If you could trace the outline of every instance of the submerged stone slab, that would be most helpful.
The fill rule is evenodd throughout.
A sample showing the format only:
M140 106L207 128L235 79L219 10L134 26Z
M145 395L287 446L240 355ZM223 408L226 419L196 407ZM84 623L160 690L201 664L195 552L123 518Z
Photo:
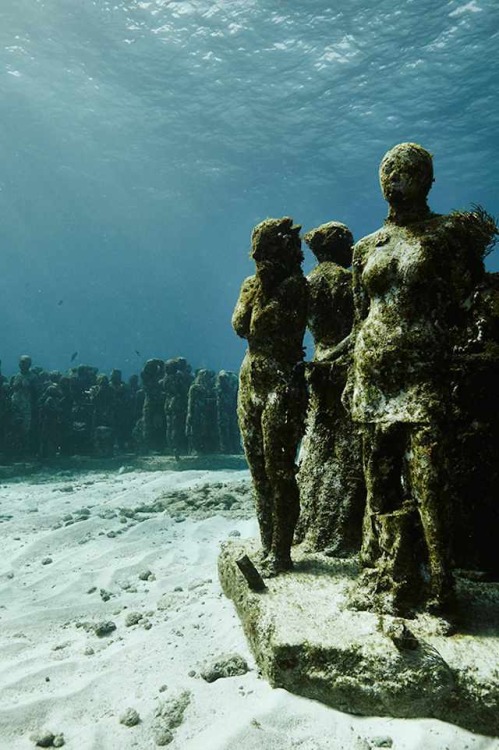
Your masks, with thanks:
M219 574L224 593L233 600L259 668L272 686L323 702L339 710L362 715L385 715L400 717L438 718L480 733L499 735L499 584L458 580L459 624L455 635L442 635L442 621L427 615L410 620L347 609L347 594L357 575L356 563L351 560L336 560L317 553L307 554L298 548L294 549L295 570L268 581L266 592L253 592L235 563L244 553L256 562L257 542L251 541L231 541L224 544L219 559Z

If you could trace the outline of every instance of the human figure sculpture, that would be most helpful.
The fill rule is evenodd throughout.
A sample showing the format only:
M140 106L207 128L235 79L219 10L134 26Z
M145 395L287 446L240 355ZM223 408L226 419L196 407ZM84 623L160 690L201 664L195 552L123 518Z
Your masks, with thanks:
M62 390L57 383L51 382L46 388L40 397L38 402L39 416L39 447L38 454L41 459L49 459L54 457L60 449L63 436L63 403L64 395Z
M83 455L92 453L93 447L94 409L91 398L91 392L97 381L98 368L82 364L70 369L70 388L72 403L71 426L71 434L72 452Z
M131 407L128 391L125 384L122 379L122 374L121 370L114 368L111 372L109 379L109 387L112 394L112 425L114 432L115 441L120 451L124 451L130 435Z
M160 452L164 449L165 435L164 396L162 385L162 380L164 373L164 361L156 358L147 360L141 373L141 377L145 394L143 406L142 417L143 440L147 449Z
M236 374L227 370L222 370L217 374L215 388L216 394L218 431L220 452L223 454L237 454L241 453L241 440L237 417L237 408L238 378Z
M453 371L453 403L456 425L450 446L451 482L455 537L454 562L458 568L473 571L482 577L499 579L499 556L496 551L499 534L499 391L497 387L499 380L499 273L485 273L472 294L468 315L468 323L461 340L455 348Z
M196 376L189 390L186 423L186 432L188 452L192 454L202 455L218 453L219 449L215 384L215 374L212 370L201 369L197 371Z
M232 320L235 332L249 343L240 371L238 403L238 416L244 448L252 476L262 547L262 558L265 575L274 575L292 568L291 549L295 527L299 514L299 494L295 476L297 446L302 435L306 405L306 391L303 362L303 339L307 317L307 285L301 266L303 258L298 226L294 226L291 218L269 219L257 225L253 231L251 256L256 266L256 274L244 280Z
M350 334L353 322L352 274L350 270L352 259L353 236L347 226L338 222L329 222L305 234L304 239L318 260L318 264L307 277L309 294L308 309L308 326L314 338L315 350L313 360L308 366L309 401L306 432L301 449L300 467L297 479L300 490L301 513L295 540L304 541L310 551L324 550L330 555L343 556L357 552L360 548L362 523L365 501L365 491L362 469L361 444L358 425L354 425L341 400L352 355L346 354L331 363L327 361L328 354Z
M453 348L464 327L468 299L476 281L483 273L483 253L495 231L495 224L480 211L458 212L443 216L432 214L426 202L433 179L432 156L418 144L403 143L388 151L380 164L380 185L390 210L382 228L358 242L354 249L353 272L355 319L353 334L353 367L344 398L350 405L353 420L362 425L364 445L364 472L367 490L361 561L365 569L362 578L369 608L408 616L418 607L437 614L447 611L453 602L453 581L451 573L452 521L446 465L446 437L451 431L451 364Z
M9 415L9 391L7 379L1 372L1 359L0 361L0 455L3 453L5 445L5 439Z
M180 456L187 453L186 421L187 417L189 390L193 381L193 377L190 366L184 357L176 357L166 361L163 382L165 397L164 407L166 424L166 452L170 455Z
M61 392L61 402L60 400L61 412L60 416L61 424L60 454L65 456L70 455L74 452L73 431L73 408L74 404L73 399L71 383L71 378L64 374L59 381L58 385Z
M104 374L99 374L96 379L96 383L90 390L90 397L93 408L93 430L99 426L106 426L114 430L114 421L115 417L114 410L114 392L110 384L108 376Z
M34 391L34 377L31 371L32 359L27 355L22 355L19 360L19 372L12 378L11 387L11 433L10 438L14 454L25 455L29 453L31 446L35 392Z

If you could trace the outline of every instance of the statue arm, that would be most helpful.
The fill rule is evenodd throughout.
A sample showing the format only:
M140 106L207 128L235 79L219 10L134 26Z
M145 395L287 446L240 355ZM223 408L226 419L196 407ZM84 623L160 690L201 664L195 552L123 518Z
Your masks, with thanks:
M324 349L317 358L317 361L328 362L332 362L353 350L357 333L363 321L367 316L369 309L369 300L362 282L363 258L362 247L357 245L354 251L354 255L352 267L353 320L353 326L351 332L341 341L336 345L328 349Z
M248 277L243 283L241 289L240 294L233 313L232 320L232 326L237 335L243 338L247 338L249 333L254 300L256 289L255 277Z

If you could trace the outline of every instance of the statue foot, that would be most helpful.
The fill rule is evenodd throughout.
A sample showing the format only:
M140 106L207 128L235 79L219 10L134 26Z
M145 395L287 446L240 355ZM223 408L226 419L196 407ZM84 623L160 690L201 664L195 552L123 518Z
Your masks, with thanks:
M293 569L293 564L290 557L282 558L271 554L263 561L262 565L261 574L263 578L270 578L275 577L282 573L287 572Z
M255 561L261 564L265 563L270 553L270 549L267 548L262 546L262 548L255 553L254 556Z
M442 635L452 635L456 630L456 616L455 601L451 594L443 600L436 597L428 600L424 608L425 612L433 617L438 624L438 632Z

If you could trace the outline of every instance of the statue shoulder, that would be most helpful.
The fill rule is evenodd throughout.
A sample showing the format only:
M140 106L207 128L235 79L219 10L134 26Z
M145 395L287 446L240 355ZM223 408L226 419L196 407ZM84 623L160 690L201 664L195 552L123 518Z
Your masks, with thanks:
M298 298L307 294L308 282L300 268L300 273L295 273L287 277L282 283L280 287L281 293L287 297L293 297Z
M388 242L390 237L388 230L384 228L382 228L362 238L355 243L353 250L353 256L352 267L354 268L359 265L362 265L372 251Z
M331 261L327 261L319 264L307 275L307 280L308 284L311 289L322 287L325 283L330 287L335 287L339 285L347 284L351 283L352 271Z
M252 275L245 278L241 285L240 296L246 295L250 295L254 294L257 289L258 285L258 281L256 276Z

